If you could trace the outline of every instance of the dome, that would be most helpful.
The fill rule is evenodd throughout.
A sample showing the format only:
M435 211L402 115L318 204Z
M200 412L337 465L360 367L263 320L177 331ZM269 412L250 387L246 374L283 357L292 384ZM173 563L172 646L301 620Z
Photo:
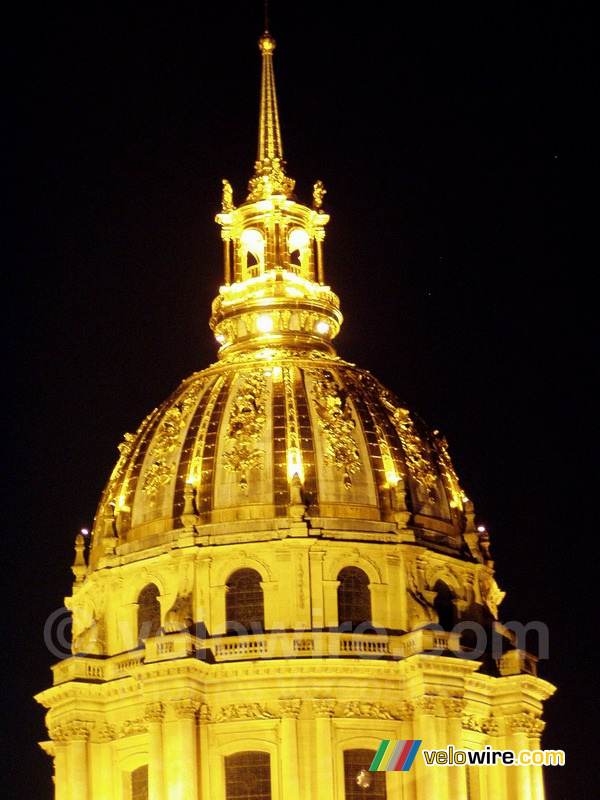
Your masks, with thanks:
M123 554L157 546L191 523L202 542L213 544L280 537L298 520L305 523L305 535L327 536L328 530L351 530L353 536L385 539L407 525L417 541L445 551L463 550L464 498L449 457L445 439L427 426L369 373L337 357L317 350L275 350L265 348L244 354L234 354L183 381L176 391L145 419L135 434L127 434L119 449L121 454L104 492L96 518L91 566L115 544Z

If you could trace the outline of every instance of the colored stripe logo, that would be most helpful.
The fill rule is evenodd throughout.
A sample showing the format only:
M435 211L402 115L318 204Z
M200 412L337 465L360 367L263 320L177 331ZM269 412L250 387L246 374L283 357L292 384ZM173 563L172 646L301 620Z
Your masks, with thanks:
M409 771L420 746L423 740L382 740L371 765L368 771Z

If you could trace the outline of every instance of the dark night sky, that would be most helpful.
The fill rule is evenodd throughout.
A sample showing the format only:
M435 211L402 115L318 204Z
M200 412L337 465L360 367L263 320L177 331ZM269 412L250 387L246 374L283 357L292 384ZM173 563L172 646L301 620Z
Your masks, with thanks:
M500 618L544 621L550 628L550 656L540 673L560 688L547 707L544 747L565 749L568 767L547 770L548 799L593 796L591 753L598 734L592 703L596 659L589 653L598 601L590 562L596 442L591 435L592 396L584 387L593 362L587 323L591 315L589 212L583 189L592 158L590 123L591 23L568 4L382 3L354 12L350 4L273 1L270 25L278 43L275 64L286 159L305 202L317 177L329 188L325 206L332 216L325 245L327 280L341 297L345 318L337 352L371 371L448 438L457 473L491 535L499 585L507 591ZM10 797L51 798L50 763L34 742L44 737L43 713L30 696L49 685L51 657L42 643L44 620L70 590L74 534L92 521L101 490L116 460L118 442L185 377L215 360L216 345L206 323L222 276L220 232L214 222L223 177L229 177L240 202L255 158L260 64L256 42L262 28L260 1L206 4L90 10L70 2L36 12L24 8L10 21L6 144L10 256L5 276L5 398L8 402L3 543L7 596L4 645L9 669L4 727L12 758L2 782Z

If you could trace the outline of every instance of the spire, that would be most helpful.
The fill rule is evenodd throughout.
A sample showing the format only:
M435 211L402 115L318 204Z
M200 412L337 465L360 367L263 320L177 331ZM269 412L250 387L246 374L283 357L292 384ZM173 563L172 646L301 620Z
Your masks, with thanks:
M258 42L262 57L261 96L260 102L258 148L253 179L249 183L249 201L261 200L273 195L283 195L288 198L292 198L295 182L285 175L282 143L273 65L273 53L276 43L266 27L263 35Z
M283 151L281 137L272 55L276 45L275 41L266 30L259 42L259 47L262 54L262 70L259 124L259 134L257 158L257 162L271 161L275 159L283 160Z

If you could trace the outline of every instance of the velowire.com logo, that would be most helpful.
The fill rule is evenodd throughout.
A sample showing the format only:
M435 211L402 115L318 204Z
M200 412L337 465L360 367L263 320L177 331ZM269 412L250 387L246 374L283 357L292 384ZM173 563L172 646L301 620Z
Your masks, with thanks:
M423 740L382 740L371 765L368 771L409 771L421 744Z

